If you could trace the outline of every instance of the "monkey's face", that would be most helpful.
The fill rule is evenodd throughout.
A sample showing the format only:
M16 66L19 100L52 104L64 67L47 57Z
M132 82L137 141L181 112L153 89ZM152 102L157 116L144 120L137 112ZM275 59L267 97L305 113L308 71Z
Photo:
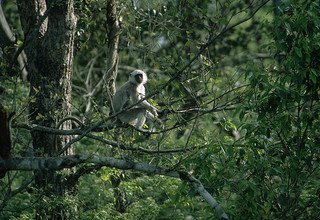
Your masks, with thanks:
M135 76L135 82L136 80L137 84L141 84L143 81L143 74L142 74L138 73L140 74L135 74L134 78Z
M141 70L136 70L132 72L131 71L129 78L130 82L131 82L137 85L141 84L145 84L147 81L147 77L146 73Z

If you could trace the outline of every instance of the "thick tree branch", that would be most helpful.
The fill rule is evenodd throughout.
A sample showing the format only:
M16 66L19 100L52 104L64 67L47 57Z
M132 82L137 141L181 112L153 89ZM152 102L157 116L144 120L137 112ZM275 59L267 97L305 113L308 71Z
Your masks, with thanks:
M188 173L183 171L178 171L172 170L157 166L144 163L136 162L125 160L118 159L111 157L101 157L93 155L71 155L73 156L52 157L48 158L40 157L35 157L15 158L8 160L0 160L0 166L8 170L24 170L26 171L39 170L43 171L48 170L60 170L66 168L70 168L76 166L80 164L93 164L97 166L104 166L121 169L122 170L134 170L147 173L153 175L162 175L177 178L187 182L202 196L218 215L220 219L228 219L228 217L216 201L205 188L201 182L197 179Z

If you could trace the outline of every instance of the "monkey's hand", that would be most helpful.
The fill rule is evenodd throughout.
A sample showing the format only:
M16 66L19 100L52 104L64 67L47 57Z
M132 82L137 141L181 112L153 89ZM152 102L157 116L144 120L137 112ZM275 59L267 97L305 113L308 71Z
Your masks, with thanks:
M152 106L152 108L150 110L155 117L158 117L158 111L157 113L158 109Z

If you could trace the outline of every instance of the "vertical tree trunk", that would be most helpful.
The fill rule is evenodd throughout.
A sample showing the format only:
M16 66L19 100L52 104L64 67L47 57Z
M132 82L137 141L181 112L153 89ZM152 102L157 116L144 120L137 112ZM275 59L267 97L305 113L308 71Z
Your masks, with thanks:
M54 128L59 121L71 113L70 98L71 100L71 84L74 40L76 24L77 19L74 14L73 0L65 0L61 1L51 0L19 0L18 5L21 21L26 39L30 38L30 33L35 29L40 18L46 10L50 10L48 16L44 23L40 27L39 34L33 39L29 39L30 43L26 47L26 51L28 58L28 65L30 84L30 91L29 96L31 100L29 107L30 114L29 119L32 123ZM33 146L36 156L51 156L56 155L59 150L65 143L69 141L70 137L58 138L54 135L43 132L33 131L32 134ZM35 179L36 185L40 188L45 188L50 194L61 195L65 192L58 174L52 171L47 172L35 172ZM63 219L63 211L53 210L50 214L50 219ZM38 211L37 219L46 218L42 215L48 215L47 210ZM65 129L71 128L71 122L66 122L61 126ZM74 153L70 148L66 154Z
M114 0L108 0L107 3L107 26L108 34L107 32L108 40L108 44L107 65L108 71L106 75L107 86L107 90L109 97L108 103L111 108L112 108L111 103L111 99L113 95L114 95L116 90L115 83L117 75L118 54L119 36L120 32L120 28L119 19L117 13L116 4Z
M8 160L11 156L11 143L10 130L10 126L9 122L10 118L8 116L7 110L2 105L0 102L0 160ZM3 169L1 166L0 169L0 179L4 177L6 173L6 169Z
M108 106L110 106L111 112L113 112L112 99L113 95L115 94L116 90L115 84L117 75L118 53L119 40L120 30L120 26L119 19L117 14L116 1L114 0L107 0L107 22L106 24L108 32L107 34L108 38L107 66L108 69L106 75L106 80L107 84L106 84L108 96ZM120 185L122 181L120 175L114 175L114 174L110 176L110 180L113 188L115 200L115 208L118 212L122 213L126 211L127 203L125 193L125 189L122 189ZM121 175L125 175L124 173Z
M88 98L86 106L86 113L90 112L91 106L91 97L95 95L102 90L105 95L106 99L106 105L110 107L110 113L113 112L112 102L111 101L116 89L115 84L116 79L117 75L118 53L119 38L120 30L120 25L116 5L116 0L106 0L106 7L107 11L106 15L107 21L106 23L107 35L108 44L107 42L107 54L106 58L107 68L104 73L102 78L93 90L90 85L88 87L89 93L86 97ZM88 77L86 84L89 85L91 80Z

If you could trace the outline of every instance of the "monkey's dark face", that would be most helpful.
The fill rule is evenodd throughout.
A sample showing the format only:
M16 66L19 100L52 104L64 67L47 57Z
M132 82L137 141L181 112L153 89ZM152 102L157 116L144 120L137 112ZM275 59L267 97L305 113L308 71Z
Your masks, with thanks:
M135 74L135 76L134 77L137 83L140 84L143 82L143 74L138 73L140 74Z

